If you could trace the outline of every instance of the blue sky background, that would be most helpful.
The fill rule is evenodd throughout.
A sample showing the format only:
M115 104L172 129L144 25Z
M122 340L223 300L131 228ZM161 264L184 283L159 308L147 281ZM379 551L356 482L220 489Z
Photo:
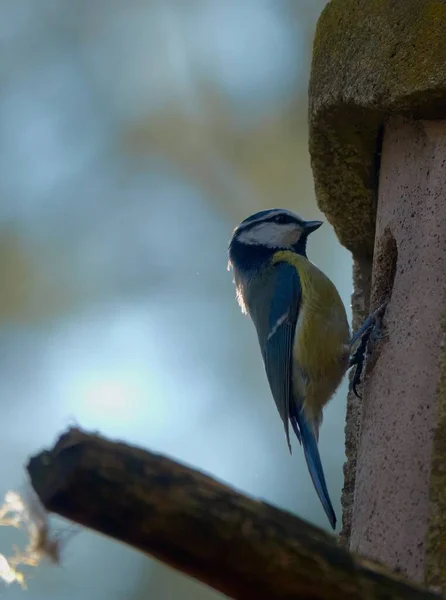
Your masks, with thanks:
M0 197L0 281L0 395L3 407L0 446L0 493L23 486L27 457L52 444L60 432L76 421L80 426L170 455L325 528L329 525L316 497L299 447L289 456L281 422L269 393L253 326L236 305L231 274L227 272L227 244L236 223L253 211L272 206L288 207L308 218L318 218L308 153L307 94L313 32L324 0L98 0L94 1L6 0L0 5ZM30 599L210 599L219 595L124 546L84 530L65 547L61 566L34 569L27 594ZM346 384L328 408L319 440L330 491L340 518ZM309 241L309 257L332 277L349 307L351 288L351 261L327 223ZM0 552L8 554L18 535L14 530L1 529ZM23 597L19 586L4 589L4 598Z

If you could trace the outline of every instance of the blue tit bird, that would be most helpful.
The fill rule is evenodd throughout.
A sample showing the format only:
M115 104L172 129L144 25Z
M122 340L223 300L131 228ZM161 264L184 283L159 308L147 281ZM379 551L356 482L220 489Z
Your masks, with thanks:
M289 423L303 448L307 464L314 486L332 527L336 527L336 518L327 487L318 448L319 428L322 422L323 408L334 394L350 364L350 330L344 305L335 286L326 275L307 259L306 246L308 235L322 226L322 221L306 221L290 211L282 209L270 209L258 212L248 217L235 229L229 245L229 267L232 267L237 298L243 312L250 316L256 329L269 385L285 430L286 439L291 453Z

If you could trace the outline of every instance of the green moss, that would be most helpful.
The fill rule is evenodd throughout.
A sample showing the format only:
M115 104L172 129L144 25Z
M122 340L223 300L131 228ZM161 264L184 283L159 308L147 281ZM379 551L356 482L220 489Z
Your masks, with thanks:
M319 19L314 42L312 69L309 94L310 151L318 204L334 227L341 242L358 256L371 257L373 252L381 129L387 117L396 114L428 119L446 117L446 3L440 0L331 0Z

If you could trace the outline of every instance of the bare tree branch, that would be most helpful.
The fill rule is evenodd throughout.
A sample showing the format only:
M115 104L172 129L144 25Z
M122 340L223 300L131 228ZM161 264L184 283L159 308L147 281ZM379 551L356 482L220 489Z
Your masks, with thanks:
M334 538L301 520L264 503L249 498L203 474L157 454L87 434L78 429L71 429L61 436L53 449L31 458L28 469L33 487L46 509L126 543L155 557L233 598L250 600L309 599L373 600L378 599L434 599L438 596L411 585L381 566L352 555L338 547Z

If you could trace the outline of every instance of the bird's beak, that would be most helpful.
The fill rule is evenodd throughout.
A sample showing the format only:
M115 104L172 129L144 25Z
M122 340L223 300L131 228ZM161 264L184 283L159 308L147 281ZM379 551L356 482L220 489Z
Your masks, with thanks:
M306 221L305 224L304 228L306 233L309 234L313 232L319 228L323 223L323 221L319 221L315 220L313 221Z

